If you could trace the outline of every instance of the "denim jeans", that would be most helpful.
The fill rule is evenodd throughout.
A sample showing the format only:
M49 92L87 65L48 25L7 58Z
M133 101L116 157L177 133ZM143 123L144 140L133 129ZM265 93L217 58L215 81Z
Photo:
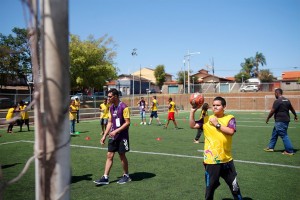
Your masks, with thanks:
M75 133L75 121L77 120L73 119L75 120L70 120L70 133Z
M274 128L273 129L272 136L270 140L269 147L270 149L274 149L275 146L279 135L281 137L285 148L285 152L286 151L290 153L293 153L294 151L292 144L287 134L287 130L289 125L289 122L275 122Z

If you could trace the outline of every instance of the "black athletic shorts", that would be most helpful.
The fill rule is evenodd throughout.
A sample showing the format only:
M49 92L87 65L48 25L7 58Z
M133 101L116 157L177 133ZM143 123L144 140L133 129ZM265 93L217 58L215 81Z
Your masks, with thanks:
M119 140L109 139L108 146L108 152L113 152L124 153L130 151L129 142L129 140L125 139Z

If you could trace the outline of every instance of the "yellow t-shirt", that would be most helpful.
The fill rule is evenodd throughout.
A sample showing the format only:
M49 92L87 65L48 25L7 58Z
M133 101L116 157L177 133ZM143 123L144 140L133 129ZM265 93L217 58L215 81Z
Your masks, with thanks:
M212 164L225 163L230 161L233 159L232 156L231 152L232 146L232 136L223 133L210 123L209 118L214 117L214 115L210 115L212 116L207 116L204 118L204 122L203 127L205 139L204 152L204 163L208 164ZM229 122L235 116L225 114L222 118L218 118L219 123L223 126L227 127Z
M76 110L79 110L80 106L80 100L76 100L75 98L75 104Z
M169 108L169 112L175 112L175 106L176 106L174 101L171 101L169 104L172 106Z
M20 112L21 118L22 120L29 119L29 115L27 110L26 112L25 110L27 106L25 105L21 106L20 104L19 108L21 112L21 114Z
M69 120L75 120L77 116L77 108L75 106L71 105L70 104L69 111Z
M100 110L101 108L102 112L100 112L100 118L107 119L108 119L109 110L110 104L106 104L102 103L101 105L100 103Z
M152 100L152 105L153 105L152 107L152 111L157 111L158 110L157 105L157 100L155 99Z
M14 112L15 108L9 108L6 116L6 120L9 120L13 118L14 116Z

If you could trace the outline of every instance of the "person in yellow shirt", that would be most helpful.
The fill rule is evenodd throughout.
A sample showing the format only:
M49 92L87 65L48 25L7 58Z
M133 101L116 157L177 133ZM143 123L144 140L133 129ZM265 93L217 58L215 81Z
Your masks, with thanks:
M159 119L157 114L158 108L158 101L156 100L156 96L153 96L152 99L151 108L150 106L149 112L151 109L150 119L148 125L151 125L153 118L154 117L155 117L158 123L158 125L162 125L162 124Z
M25 122L25 126L26 124L27 126L28 131L30 131L29 122L29 115L27 109L26 109L27 107L23 101L20 101L19 106L19 110L21 118L20 125L20 132L22 132L22 127Z
M71 100L71 102L69 108L69 112L70 128L70 133L71 135L75 134L75 123L77 115L77 109L75 105L75 100Z
M168 114L168 120L164 128L165 129L167 129L168 125L170 121L171 120L172 120L175 126L175 129L178 129L177 123L175 119L175 110L178 115L178 109L177 111L176 105L174 101L173 102L171 96L168 101L169 101Z
M105 131L108 121L109 114L109 110L110 104L108 103L106 97L103 101L102 105L101 103L99 108L100 114L100 123L102 130L101 136L102 135L103 135Z
M77 123L79 123L79 116L80 104L80 100L77 96L75 99L75 106L77 111L77 115L75 116L77 116L76 121L77 119Z
M212 109L214 114L200 119L199 121L195 121L195 117L194 116L197 109L191 108L190 114L190 118L189 122L191 128L196 129L203 128L205 138L204 145L204 159L205 175L206 189L205 198L206 200L213 199L214 193L218 186L220 185L219 178L222 177L225 181L229 187L234 199L241 200L242 196L240 190L237 179L237 173L233 161L232 152L231 154L232 146L232 137L236 131L236 121L234 116L225 113L226 103L225 99L221 97L216 97L213 101Z
M7 133L11 133L13 132L13 128L15 121L11 119L15 118L14 117L14 112L15 114L17 106L15 103L10 109L9 107L6 117L6 122L7 120L9 124L8 126Z

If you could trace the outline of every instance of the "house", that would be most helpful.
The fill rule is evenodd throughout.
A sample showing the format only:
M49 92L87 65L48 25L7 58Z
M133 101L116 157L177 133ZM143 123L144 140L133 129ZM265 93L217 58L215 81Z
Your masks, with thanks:
M228 82L232 82L232 79L229 79L216 76L208 73L208 70L202 69L200 70L196 73L191 75L190 77L192 78L191 81L195 76L194 81L196 83L213 83Z
M156 79L154 75L154 70L146 67L144 67L137 71L132 73L132 75L139 77L144 78L151 81L151 83L156 84ZM165 79L166 82L172 81L172 75L167 73L164 74L166 74Z
M283 72L282 73L282 77L280 81L281 81L280 86L283 90L300 90L300 71L285 71Z

